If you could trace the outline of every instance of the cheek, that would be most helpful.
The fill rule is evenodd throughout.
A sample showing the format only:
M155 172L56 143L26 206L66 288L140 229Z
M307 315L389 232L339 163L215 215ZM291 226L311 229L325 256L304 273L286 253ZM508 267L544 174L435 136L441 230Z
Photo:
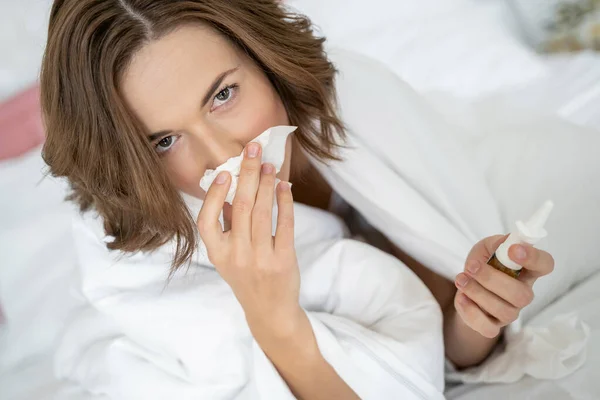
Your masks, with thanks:
M253 100L248 99L244 99L244 107L236 117L236 129L233 134L240 143L244 145L256 137L269 128L280 125L289 125L289 122L286 110L278 96L267 88L260 88L263 90L258 90L253 93L262 93L258 96L255 96Z
M243 106L223 117L217 119L208 124L206 128L218 132L218 136L225 139L220 145L227 148L227 154L232 148L236 149L229 157L238 155L237 151L268 128L280 125L290 125L285 108L277 95L264 87L254 93L261 93L251 99L243 99ZM205 192L198 186L207 166L202 160L206 161L208 156L205 152L203 146L193 146L194 140L189 137L183 137L171 153L164 158L164 163L172 183L177 189L197 198L204 199Z

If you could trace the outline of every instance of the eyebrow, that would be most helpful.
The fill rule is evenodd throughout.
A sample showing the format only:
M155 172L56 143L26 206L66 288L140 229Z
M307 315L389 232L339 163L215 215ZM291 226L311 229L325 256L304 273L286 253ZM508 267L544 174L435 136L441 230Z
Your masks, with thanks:
M203 97L201 107L205 107L208 102L211 98L214 93L220 86L225 78L239 69L239 66L235 67L222 73L216 77L212 84L206 92L205 96ZM173 132L172 130L162 130L148 135L148 139L150 142L154 141L159 138Z

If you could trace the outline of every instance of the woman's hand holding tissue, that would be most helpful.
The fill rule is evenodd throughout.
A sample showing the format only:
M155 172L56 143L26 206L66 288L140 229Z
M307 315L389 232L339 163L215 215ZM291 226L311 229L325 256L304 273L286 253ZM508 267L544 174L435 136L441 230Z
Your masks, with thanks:
M237 191L231 210L231 230L224 232L218 219L232 178L227 172L222 172L208 191L203 207L198 217L198 226L200 234L207 248L209 258L225 281L229 284L244 310L246 317L251 328L262 329L266 327L279 330L277 334L284 335L294 330L302 313L299 304L300 276L294 246L293 201L289 184L283 181L279 184L276 191L279 211L275 237L272 233L272 214L275 180L275 170L269 163L261 166L260 145L252 142L246 149L241 169Z
M221 172L209 188L197 221L198 229L207 249L209 258L223 279L229 284L243 309L250 329L256 341L298 398L324 399L335 398L357 398L355 394L337 374L320 353L312 327L305 312L299 305L300 275L294 244L294 220L293 199L289 183L281 182L276 186L278 210L276 231L274 237L272 230L275 178L275 167L270 164L261 165L261 146L257 143L250 143L246 147L241 167L236 194L232 204L231 229L224 232L219 219L231 182L231 176L226 172Z
M503 234L486 238L475 245L468 256L464 272L456 276L455 283L457 290L454 298L453 309L446 313L446 328L448 357L458 366L470 366L483 361L497 341L503 328L517 319L521 310L532 302L534 296L532 287L537 279L552 272L555 264L551 254L528 245L512 245L509 251L509 257L524 268L517 280L487 264L487 262L502 242L507 238Z

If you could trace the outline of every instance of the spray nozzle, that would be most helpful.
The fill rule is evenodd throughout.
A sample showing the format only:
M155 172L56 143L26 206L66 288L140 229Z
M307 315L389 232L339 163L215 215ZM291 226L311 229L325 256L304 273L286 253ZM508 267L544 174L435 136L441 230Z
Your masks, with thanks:
M541 238L545 237L547 233L544 229L544 226L553 208L554 204L553 202L548 200L528 219L526 223L519 221L517 223L518 228L527 236L533 238Z

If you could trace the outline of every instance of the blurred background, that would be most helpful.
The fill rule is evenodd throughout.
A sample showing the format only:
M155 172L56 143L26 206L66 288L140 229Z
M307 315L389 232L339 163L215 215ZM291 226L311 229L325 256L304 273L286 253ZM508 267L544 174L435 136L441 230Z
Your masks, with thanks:
M310 16L321 34L328 38L327 45L352 49L381 61L452 118L465 118L465 113L452 112L478 104L507 105L541 115L550 115L588 129L600 130L600 21L600 0L285 0L288 5ZM4 301L6 315L16 316L11 321L14 330L3 329L0 315L0 395L3 400L1 380L9 381L15 366L28 357L33 358L51 346L60 326L55 322L65 318L71 310L59 307L72 279L75 256L72 248L70 225L71 206L62 202L66 189L65 183L42 178L43 164L39 156L39 147L44 140L39 108L37 79L45 42L50 0L0 0L0 211L0 303L9 298L13 300L10 307ZM38 381L43 369L50 370L51 364L23 366L19 371L19 379ZM26 348L10 347L12 332L30 332L31 340L20 338ZM26 399L47 398L40 392L35 392ZM553 398L589 398L592 389L583 397L571 396ZM539 398L546 398L548 387L544 386ZM468 398L480 398L481 392L472 392ZM29 296L22 296L23 288L28 288ZM502 392L503 398L510 398L510 393ZM513 394L526 389L521 385Z
M600 76L597 57L593 50L600 50L600 0L442 0L412 1L372 0L368 2L341 0L288 0L287 3L310 16L328 38L330 45L348 47L383 61L417 89L425 92L440 91L471 99L493 93L510 91L527 86L530 103L543 102L537 106L556 110L579 122L585 123L596 117L583 109L573 110L597 94L596 82ZM0 0L0 102L6 102L32 86L36 81L45 41L50 0ZM5 148L11 144L1 141L0 145Z
M600 101L600 57L593 51L600 49L600 0L372 0L368 2L343 0L287 0L288 4L309 15L328 39L328 45L347 47L381 60L422 93L441 93L468 100L501 95L514 104L555 113L579 124L600 126L600 113L595 112ZM0 122L0 160L19 153L42 141L42 135L32 125L28 129L29 135L10 135L15 119L10 110L26 108L35 114L36 82L45 41L50 0L0 0ZM17 121L36 124L21 115Z

